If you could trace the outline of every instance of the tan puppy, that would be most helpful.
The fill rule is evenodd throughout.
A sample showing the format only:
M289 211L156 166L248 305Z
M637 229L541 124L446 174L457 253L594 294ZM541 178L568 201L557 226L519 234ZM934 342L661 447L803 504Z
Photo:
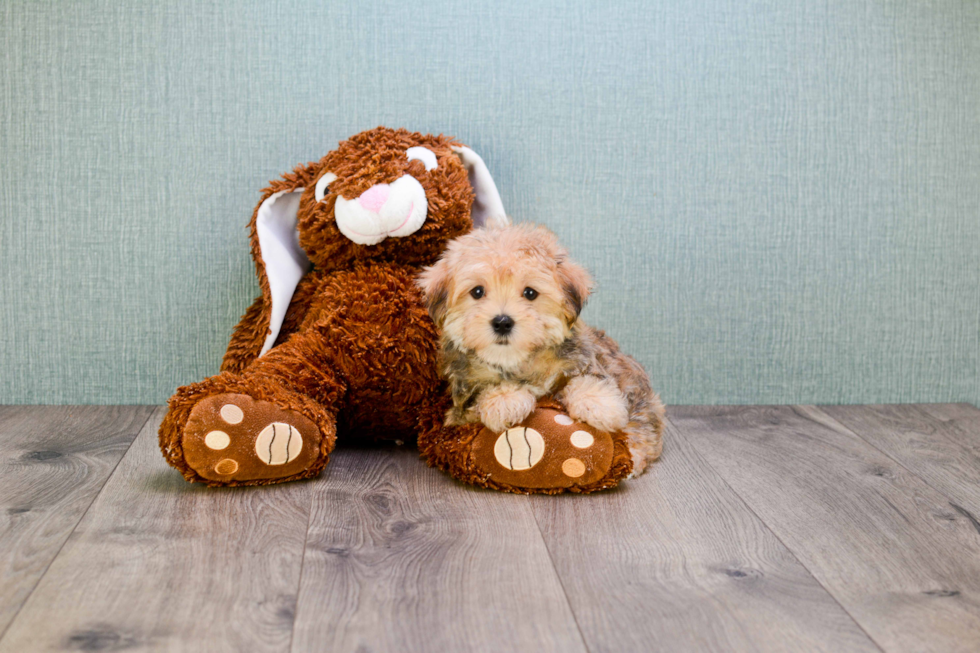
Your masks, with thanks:
M451 241L439 261L422 272L420 280L432 319L441 331L441 370L450 383L454 406L446 417L450 425L481 422L493 431L502 431L525 420L534 409L538 398L551 395L564 404L570 416L603 431L627 433L635 476L661 454L664 407L639 362L620 351L617 344L603 333L577 320L593 284L588 272L572 261L553 233L540 226L522 224L480 229Z

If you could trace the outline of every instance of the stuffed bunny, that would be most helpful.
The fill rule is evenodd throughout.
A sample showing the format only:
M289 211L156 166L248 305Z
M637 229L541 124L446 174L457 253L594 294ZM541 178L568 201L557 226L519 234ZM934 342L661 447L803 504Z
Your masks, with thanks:
M448 241L473 229L507 221L498 191L482 158L451 138L378 127L349 138L318 162L299 167L270 184L254 212L250 225L251 246L261 293L236 326L218 375L176 390L158 434L164 457L190 481L216 486L269 484L315 476L323 469L338 437L415 440L428 462L467 482L513 491L587 491L612 485L630 472L625 445L609 448L609 470L603 478L569 488L530 488L494 479L494 471L474 460L473 449L488 436L479 425L443 426L451 400L438 371L438 337L416 281L422 267L435 263Z

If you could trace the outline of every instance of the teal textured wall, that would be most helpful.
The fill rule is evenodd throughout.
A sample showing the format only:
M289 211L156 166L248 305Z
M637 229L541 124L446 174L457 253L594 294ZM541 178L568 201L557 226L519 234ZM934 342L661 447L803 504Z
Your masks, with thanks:
M297 163L318 158L349 134L380 124L454 134L486 157L512 215L551 225L600 282L585 319L604 327L645 364L665 399L671 403L980 401L980 3L973 1L806 0L570 3L517 0L374 3L224 2L6 2L0 4L0 403L161 403L176 386L216 372L231 329L257 291L244 228L264 183Z

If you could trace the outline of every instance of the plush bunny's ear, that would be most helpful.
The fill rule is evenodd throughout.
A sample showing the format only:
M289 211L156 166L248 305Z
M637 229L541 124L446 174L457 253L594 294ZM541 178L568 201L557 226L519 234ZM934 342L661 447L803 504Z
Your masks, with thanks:
M492 177L484 161L476 152L465 146L453 146L453 150L460 159L467 171L470 183L475 193L475 197L471 211L471 218L475 227L479 228L488 226L509 224L500 196Z
M278 336L294 291L299 281L312 267L310 260L300 245L297 227L297 214L303 187L274 193L261 203L257 211L255 225L261 260L268 282L268 294L267 301L271 301L269 332L259 355L265 354L274 344Z

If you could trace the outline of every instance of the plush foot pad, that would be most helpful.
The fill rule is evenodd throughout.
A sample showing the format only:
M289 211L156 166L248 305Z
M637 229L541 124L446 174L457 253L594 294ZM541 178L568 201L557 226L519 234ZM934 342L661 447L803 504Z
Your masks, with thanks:
M299 413L282 409L272 403L254 399L244 394L219 394L202 400L193 407L184 430L182 443L185 459L189 466L206 479L220 482L280 479L300 473L315 463L320 453L320 432L313 422Z
M521 424L502 433L493 432L484 428L474 441L473 452L475 465L495 482L521 488L535 489L560 488L589 485L603 478L610 470L613 458L613 441L609 433L599 431L584 423L575 421L564 413L550 408L539 407Z

